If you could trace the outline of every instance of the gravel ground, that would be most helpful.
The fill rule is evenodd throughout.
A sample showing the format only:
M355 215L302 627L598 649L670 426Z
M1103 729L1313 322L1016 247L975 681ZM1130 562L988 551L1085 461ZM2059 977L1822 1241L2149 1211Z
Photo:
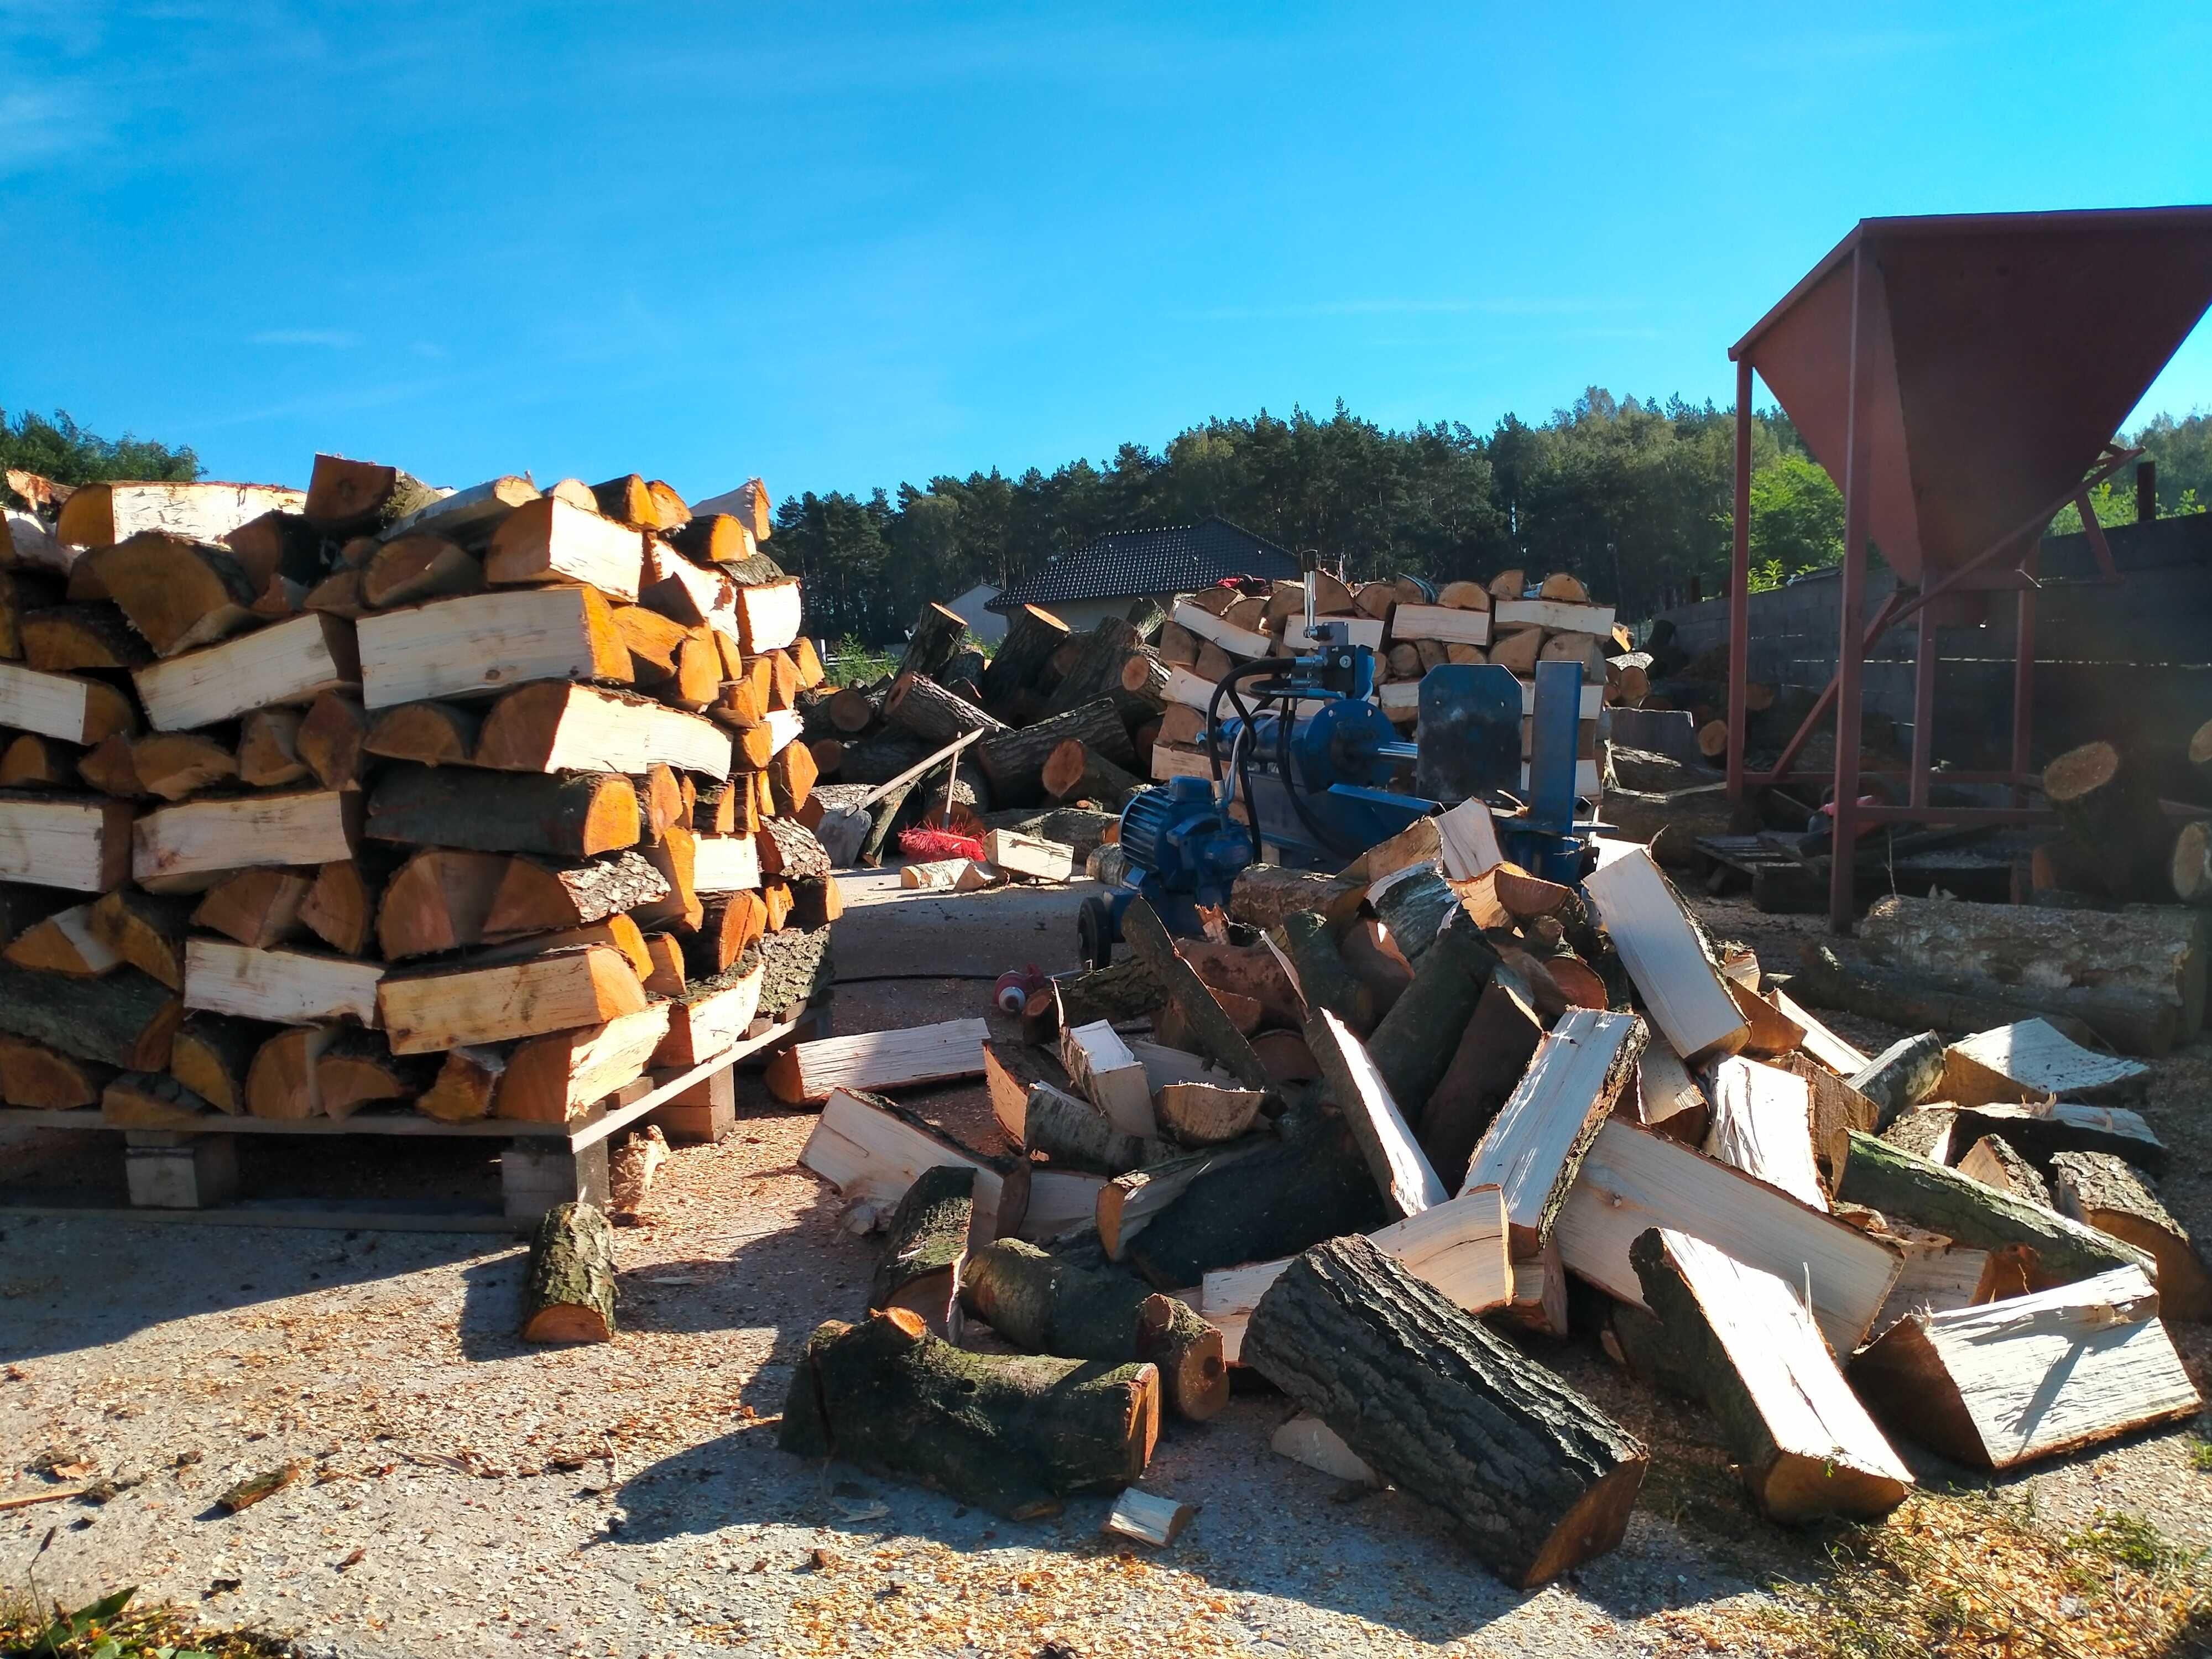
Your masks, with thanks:
M1772 1578L1818 1577L1823 1541L1767 1527L1746 1510L1702 1412L1634 1388L1582 1341L1540 1352L1656 1451L1626 1547L1564 1583L1525 1596L1498 1585L1406 1498L1350 1491L1268 1450L1285 1402L1255 1389L1209 1425L1169 1424L1145 1485L1200 1506L1178 1545L1158 1553L1100 1537L1104 1500L1074 1501L1055 1522L1012 1524L842 1466L800 1463L775 1449L775 1426L798 1346L818 1320L860 1311L874 1248L839 1231L834 1192L794 1164L811 1117L770 1110L749 1079L745 1121L720 1147L680 1149L660 1176L646 1225L621 1234L623 1334L608 1346L527 1350L513 1339L525 1252L501 1237L263 1229L97 1218L0 1218L0 1497L38 1490L37 1461L82 1462L122 1489L101 1505L68 1502L0 1514L0 1582L20 1583L51 1528L37 1582L65 1598L131 1582L223 1621L254 1621L337 1655L420 1655L457 1638L516 1654L1628 1654L1784 1650L1756 1628ZM2212 1546L2211 1486L2182 1431L2044 1468L2033 1480L2039 1510L2069 1525L2103 1507L2142 1513L2177 1539ZM2212 1046L2162 1064L2147 1114L2177 1151L2168 1201L2192 1225L2212 1229L2212 1195L2197 1120ZM855 984L839 992L839 1030L906 1024L978 1010L989 987L971 981ZM0 1182L112 1180L112 1142L0 1129ZM481 1150L377 1146L352 1148L357 1186L407 1179L441 1191L478 1192L489 1177ZM1811 922L1712 904L1714 928L1785 967ZM939 1091L915 1103L979 1140L995 1132L979 1088ZM293 1462L302 1478L234 1517L212 1504L231 1482ZM2201 1328L2176 1333L2201 1383L2210 1355ZM1862 1021L1836 1025L1869 1048L1895 1034ZM1923 1479L1959 1476L1923 1459Z

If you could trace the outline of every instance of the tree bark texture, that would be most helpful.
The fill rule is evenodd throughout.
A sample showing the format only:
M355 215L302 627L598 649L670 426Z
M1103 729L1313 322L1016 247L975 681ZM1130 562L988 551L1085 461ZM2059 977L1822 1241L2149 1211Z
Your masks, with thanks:
M973 1223L973 1188L975 1171L971 1166L946 1164L924 1170L902 1197L889 1219L887 1244L871 1285L870 1310L903 1306L921 1316L938 1335L951 1335L946 1328Z
M1117 810L1130 792L1145 787L1141 780L1075 738L1067 739L1058 745L1046 760L1040 775L1046 793L1056 800L1070 801L1089 799Z
M557 1204L543 1217L532 1242L523 1298L522 1340L537 1342L608 1340L616 1328L617 1274L613 1230L604 1213L588 1202Z
M925 605L917 618L897 669L900 676L933 677L951 659L967 632L967 623L959 615L943 605L933 603Z
M808 931L793 928L769 934L756 947L761 954L763 973L758 1006L762 1016L774 1021L791 1017L826 994L835 975L830 952L830 928Z
M1142 643L1135 628L1123 619L1110 617L1103 619L1088 635L1083 636L1073 662L1046 702L1046 715L1056 715L1090 700L1120 691L1122 665L1127 655Z
M830 1321L814 1332L794 1376L781 1432L781 1449L803 1457L834 1456L911 1479L1012 1520L1056 1514L1066 1494L1121 1487L1140 1478L1157 1440L1161 1390L1157 1370L1148 1364L1109 1365L1059 1357L970 1353L931 1336L919 1317L892 1309L855 1326Z
M399 766L381 775L370 794L365 832L374 838L410 844L579 858L637 845L641 823L635 790L629 778L615 775L497 773L471 769Z
M1307 1251L1285 1270L1255 1308L1244 1334L1242 1358L1327 1424L1380 1474L1442 1510L1462 1540L1495 1573L1516 1587L1532 1588L1619 1546L1649 1460L1646 1450L1583 1397L1362 1238L1340 1237Z
M1134 1360L1157 1365L1168 1407L1184 1417L1200 1421L1217 1414L1227 1404L1230 1382L1219 1332L1178 1300L1158 1294L1126 1273L1079 1269L1023 1241L1001 1238L977 1252L962 1268L960 1291L962 1307L1018 1346L1069 1358L1118 1363Z
M995 797L1009 805L1028 805L1043 799L1042 775L1045 763L1060 744L1073 738L1116 764L1132 768L1137 762L1128 732L1113 700L1102 696L1067 708L1031 725L979 739L973 748L978 765L992 784Z
M167 1066L169 1045L182 1018L182 1002L173 992L139 969L126 967L95 981L85 981L0 964L0 1030L38 1042L64 1054L131 1071L159 1071Z
M1364 884L1354 878L1255 864L1238 872L1233 882L1229 908L1231 920L1266 931L1280 924L1286 917L1298 911L1311 909L1328 914L1337 902L1359 891Z
M1451 1066L1461 1041L1498 964L1498 956L1469 918L1463 917L1438 934L1435 944L1419 959L1413 981L1369 1036L1366 1047L1395 1100L1410 1121L1419 1124L1426 1105Z
M1324 917L1317 910L1288 914L1272 933L1296 972L1297 989L1309 1014L1326 1009L1344 1022L1356 1035L1364 1037L1376 1027L1377 1013L1371 989L1346 964Z
M2014 999L2021 994L1990 986L1963 993L1925 975L1860 962L1845 963L1825 945L1810 941L1802 947L1799 971L1789 978L1790 994L1808 1006L1849 1012L1893 1024L1923 1025L1957 1035L1967 1035L2034 1017L2045 1018L2071 1041L2094 1047L2103 1034L2091 1021Z
M1055 651L1071 633L1066 624L1052 614L1034 605L1023 605L1010 617L1008 633L984 671L979 687L987 707L1002 707L1018 692L1026 690L1043 694L1051 689L1045 682L1048 665Z
M2125 1161L2104 1152L2066 1152L2051 1160L2057 1206L2063 1214L2148 1254L2157 1263L2155 1279L2162 1318L2199 1322L2212 1319L2212 1277L2187 1231L2166 1208L2147 1182Z
M927 678L909 675L896 681L884 702L884 715L891 723L923 738L933 750L970 732L1000 734L1011 728L965 699Z

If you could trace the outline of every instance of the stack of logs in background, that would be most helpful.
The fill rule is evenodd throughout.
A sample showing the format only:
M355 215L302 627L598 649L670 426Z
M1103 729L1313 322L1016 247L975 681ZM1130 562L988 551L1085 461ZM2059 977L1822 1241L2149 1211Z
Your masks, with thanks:
M693 1065L826 993L828 922L838 911L796 702L823 671L800 628L800 592L765 553L767 493L756 479L734 513L695 516L668 486L638 477L540 490L519 476L441 492L392 467L319 455L307 489L216 483L59 486L11 473L0 567L0 1097L14 1107L101 1107L111 1122L158 1128L231 1112L285 1119L410 1109L438 1117L563 1121L655 1066Z
M1097 814L1117 812L1133 790L1179 775L1212 776L1203 736L1220 681L1237 665L1304 650L1303 584L1252 580L1201 590L1167 611L1147 599L1083 634L1035 605L1013 611L1006 638L989 661L964 644L965 623L942 605L926 608L893 674L877 683L799 698L811 746L832 795L859 803L896 779L891 791L866 803L872 819L861 860L877 862L899 828L915 821L968 830L1010 829L1071 844L1079 861L1100 833ZM1498 662L1516 672L1532 711L1534 668L1540 660L1576 660L1585 673L1578 749L1578 793L1595 798L1602 772L1596 733L1600 707L1641 703L1648 689L1647 658L1628 653L1609 606L1592 605L1581 582L1561 572L1533 584L1517 569L1483 584L1456 580L1438 589L1409 576L1352 586L1318 574L1316 616L1348 623L1352 642L1376 651L1377 704L1404 732L1417 735L1420 679L1447 663ZM971 733L969 748L914 780L904 775Z

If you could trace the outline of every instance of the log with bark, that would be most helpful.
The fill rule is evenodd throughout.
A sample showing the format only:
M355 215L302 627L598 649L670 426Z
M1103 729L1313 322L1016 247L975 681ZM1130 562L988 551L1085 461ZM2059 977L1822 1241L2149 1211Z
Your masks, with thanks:
M172 990L184 989L184 941L196 902L191 898L152 895L133 888L121 888L104 896L92 908L88 921L94 934L119 960L143 969Z
M1046 700L1044 712L1047 718L1062 714L1086 702L1103 697L1118 708L1123 664L1132 651L1140 647L1141 640L1133 626L1120 617L1102 618L1089 635L1083 636L1060 681Z
M1834 1185L1837 1200L1875 1210L1887 1217L1936 1231L1960 1243L1990 1249L2023 1244L2035 1253L2031 1283L2039 1288L2065 1284L2124 1266L2148 1266L2151 1259L2138 1249L1873 1136L1846 1131L1846 1153Z
M1546 1037L1516 1088L1475 1147L1459 1190L1493 1183L1502 1188L1515 1259L1534 1259L1549 1241L1556 1219L1586 1155L1634 1072L1648 1036L1638 1017L1577 1008L1567 1012Z
M761 1016L778 1023L795 1018L808 1006L827 994L835 975L831 954L831 928L811 930L787 929L764 937L757 946L761 954L763 974L757 1005Z
M1232 884L1229 908L1231 920L1264 931L1278 926L1290 915L1310 909L1329 915L1337 905L1358 893L1365 883L1352 877L1328 875L1256 863L1239 870Z
M566 858L584 858L636 845L641 836L637 793L629 778L614 774L497 774L470 769L398 766L384 771L370 791L365 833L380 840L427 846L448 846L487 852L532 853Z
M139 532L93 554L87 562L108 598L118 605L134 629L162 659L225 638L252 625L256 586L234 553L221 545L161 532Z
M340 536L376 532L434 506L440 500L439 492L395 467L319 453L315 458L301 514L307 522L328 535Z
M138 969L125 967L92 981L74 979L0 964L0 1030L35 1042L64 1054L131 1071L157 1071L167 1065L169 1045L184 1012L179 998L167 988Z
M1066 623L1039 607L1024 605L1010 615L1007 632L983 673L979 687L987 708L1005 708L1018 693L1027 690L1044 695L1052 688L1045 683L1048 664L1071 632Z
M902 675L892 686L884 702L884 716L893 724L916 735L935 749L970 731L995 735L1012 729L971 702L923 675Z
M2093 1152L2063 1152L2051 1159L2057 1205L2063 1214L2142 1250L2154 1261L2160 1314L2166 1319L2201 1322L2212 1319L2212 1277L2186 1230L2165 1207L2154 1190L2128 1163L2110 1154Z
M973 1193L975 1170L965 1165L941 1165L923 1171L901 1199L887 1222L887 1241L872 1279L868 1305L872 1312L897 1306L921 1316L933 1334L951 1340L959 1340L958 1295L963 1264L968 1258L974 1217Z
M1536 1014L1528 987L1510 969L1496 969L1456 1038L1443 1074L1429 1094L1418 1121L1420 1142L1443 1182L1454 1192L1461 1191L1474 1150L1520 1081L1543 1037L1545 1027ZM1398 1047L1395 1041L1385 1045L1377 1064L1392 1076Z
M1043 799L1042 770L1048 760L1061 743L1074 739L1124 769L1134 765L1137 758L1126 726L1112 699L1097 696L1025 726L980 738L974 750L977 763L992 785L995 799L1014 805L1034 803Z
M899 676L911 675L924 678L932 678L949 662L967 635L967 623L958 614L940 604L926 604L915 620L896 670Z
M1045 793L1055 800L1093 800L1117 810L1132 792L1146 787L1139 779L1077 739L1069 738L1058 744L1044 762L1040 775Z
M1010 1519L1035 1519L1058 1512L1066 1494L1123 1486L1141 1476L1158 1437L1161 1389L1158 1370L1147 1364L1119 1365L1040 1356L972 1354L933 1337L917 1315L892 1308L854 1327L831 1321L818 1328L806 1344L785 1408L779 1443L786 1451L807 1458L834 1456L917 1481Z
M168 1069L184 1085L226 1114L236 1115L246 1113L249 1075L255 1054L277 1033L276 1028L264 1023L207 1012L193 1012L185 1018L173 1040Z
M1084 1270L1019 1240L1000 1239L975 1252L961 1269L959 1291L962 1307L1018 1346L1069 1358L1115 1363L1148 1362L1158 1367L1167 1407L1185 1417L1201 1421L1216 1414L1227 1404L1230 1382L1219 1333L1179 1300L1158 1295L1124 1273Z
M1028 1086L1010 1131L1026 1152L1042 1154L1056 1165L1115 1176L1159 1161L1167 1154L1160 1141L1121 1129L1092 1103L1041 1079Z
M1619 1546L1649 1461L1645 1449L1583 1397L1364 1239L1339 1238L1306 1251L1276 1279L1254 1311L1243 1341L1243 1359L1329 1426L1378 1474L1440 1510L1460 1540L1509 1583L1531 1589Z
M2014 1000L2020 990L1986 986L1977 992L1958 992L1926 975L1856 961L1847 963L1827 945L1810 940L1802 946L1799 971L1790 977L1790 989L1796 999L1810 1006L1850 1013L1893 1024L1923 1025L1942 1031L1968 1034L2014 1024L2030 1013L2042 1018L2076 1043L2097 1042L2098 1034L2087 1022L2054 1011L2039 1012Z
M95 979L116 969L124 960L102 939L94 924L94 905L82 902L49 916L21 933L0 951L0 960L19 968L81 980Z
M1174 1012L1192 1033L1199 1051L1229 1072L1245 1087L1266 1091L1272 1083L1252 1046L1217 1000L1213 993L1178 952L1174 941L1147 902L1139 898L1123 913L1123 931L1133 957L1145 963L1163 990L1164 1006Z
M1450 1195L1425 1155L1381 1073L1355 1036L1331 1012L1323 1008L1305 1024L1306 1044L1319 1069L1326 1100L1336 1107L1366 1163L1392 1221L1405 1219L1446 1200Z
M541 1220L532 1241L523 1294L522 1340L535 1342L606 1341L616 1330L617 1279L613 1229L602 1211L586 1201L553 1206Z
M0 1102L18 1108L52 1110L76 1109L98 1105L106 1089L117 1075L112 1066L63 1054L41 1044L10 1036L0 1036Z
M1935 1097L1942 1084L1946 1065L1945 1045L1937 1032L1929 1031L1899 1040L1849 1077L1850 1085L1874 1104L1877 1111L1876 1130L1885 1128L1902 1113Z
M264 868L242 871L210 886L201 897L190 919L193 926L219 933L241 945L258 949L277 945L304 932L297 914L312 888L314 877L299 871Z
M1366 1045L1391 1092L1414 1121L1424 1122L1426 1109L1450 1071L1460 1044L1498 966L1498 955L1469 919L1462 917L1445 928L1420 960L1411 981L1369 1036Z
M2077 846L2094 852L2087 869L2104 895L2120 900L2162 897L2166 888L2161 879L2170 852L2166 821L2159 810L2157 780L2142 757L2128 754L2112 742L2098 740L2071 750L2051 760L2043 770L2043 789L2069 838Z

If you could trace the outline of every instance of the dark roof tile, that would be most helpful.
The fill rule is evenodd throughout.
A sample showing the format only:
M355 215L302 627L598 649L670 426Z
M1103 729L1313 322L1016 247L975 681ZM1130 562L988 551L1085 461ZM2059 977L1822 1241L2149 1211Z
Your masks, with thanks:
M1080 548L1055 557L1045 569L1001 592L988 604L989 610L1006 611L1024 604L1048 605L1083 599L1191 592L1236 576L1255 576L1269 580L1295 580L1300 575L1297 557L1279 545L1216 516L1198 524L1103 534Z

